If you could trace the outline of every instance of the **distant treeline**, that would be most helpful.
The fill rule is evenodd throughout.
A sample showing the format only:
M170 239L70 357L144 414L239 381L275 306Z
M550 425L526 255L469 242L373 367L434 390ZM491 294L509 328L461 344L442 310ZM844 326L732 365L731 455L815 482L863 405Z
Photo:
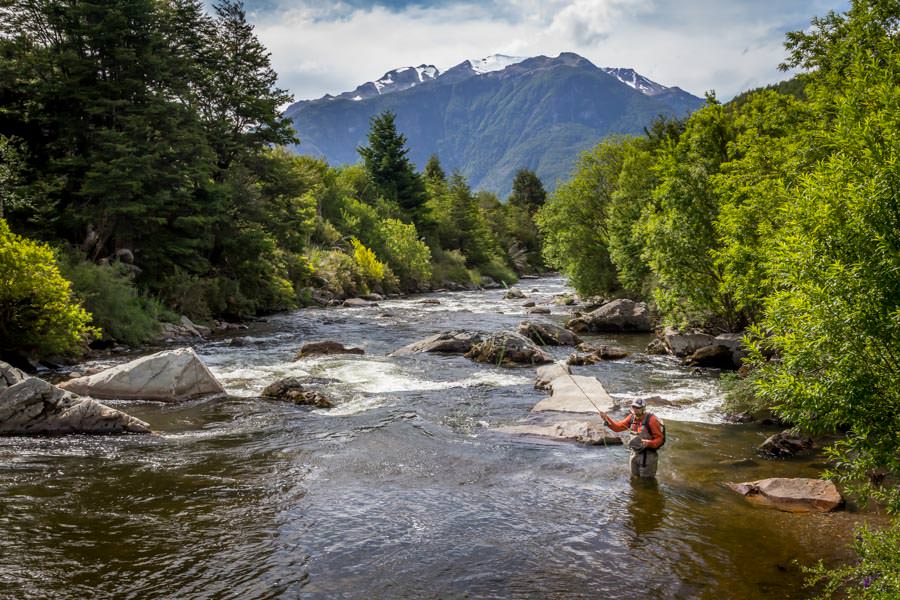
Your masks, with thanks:
M0 214L7 224L0 226L0 268L16 277L16 284L0 291L0 352L43 356L80 351L87 338L99 336L136 345L154 338L160 319L236 319L308 304L316 289L341 297L377 292L405 292L457 285L514 282L518 275L543 268L537 233L531 217L546 195L533 172L522 170L507 204L491 194L473 192L460 174L445 175L436 156L419 173L407 158L406 143L389 112L375 118L360 164L338 168L282 149L298 140L278 110L292 98L277 86L267 51L256 38L239 1L222 0L210 16L196 0L136 0L57 2L14 0L0 6ZM51 244L53 257L31 239Z

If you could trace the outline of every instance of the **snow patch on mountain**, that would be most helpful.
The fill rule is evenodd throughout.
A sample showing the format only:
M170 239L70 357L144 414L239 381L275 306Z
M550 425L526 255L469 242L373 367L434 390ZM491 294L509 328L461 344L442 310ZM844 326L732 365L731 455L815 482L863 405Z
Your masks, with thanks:
M490 72L503 70L509 66L519 63L527 59L523 57L513 57L500 54L496 54L480 59L469 59L469 63L476 74L482 74Z
M651 96L657 95L669 89L669 88L653 81L641 75L632 69L628 68L617 68L605 67L603 71L619 80L619 81L640 92L646 95Z

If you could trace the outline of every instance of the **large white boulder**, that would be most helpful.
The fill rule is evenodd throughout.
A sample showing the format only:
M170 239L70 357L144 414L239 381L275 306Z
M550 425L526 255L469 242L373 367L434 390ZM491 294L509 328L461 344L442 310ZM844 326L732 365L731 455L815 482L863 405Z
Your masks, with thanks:
M843 505L843 498L832 481L819 479L801 478L770 478L762 480L740 483L727 483L726 485L755 503L776 508L788 512L829 512Z
M565 374L554 379L550 382L551 396L539 402L532 408L532 412L551 411L595 414L600 410L606 412L615 408L615 403L597 378L591 377Z
M52 385L38 378L27 378L0 390L0 435L83 434L150 433L148 424L125 413L106 406L89 398L83 398Z
M201 397L226 395L225 389L191 348L182 348L155 353L89 376L77 378L60 384L61 388L80 394L102 399L133 399L175 402Z
M671 327L666 327L663 333L663 340L669 351L674 355L678 357L685 357L692 354L701 348L715 344L715 337L707 333L694 331L690 332L683 332Z
M591 312L569 320L566 324L567 328L577 333L584 332L648 332L653 330L649 310L646 303L633 301L629 299L619 299L608 303Z
M560 362L556 362L551 364L538 367L536 373L536 378L534 387L537 389L549 389L552 381L559 377L571 374L571 370L568 364Z

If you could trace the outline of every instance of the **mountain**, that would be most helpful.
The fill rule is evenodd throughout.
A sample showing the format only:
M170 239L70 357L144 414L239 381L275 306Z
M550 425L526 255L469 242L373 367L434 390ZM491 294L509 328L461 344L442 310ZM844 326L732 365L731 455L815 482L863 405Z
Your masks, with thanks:
M324 157L332 165L358 162L357 146L366 144L370 118L388 109L395 113L398 130L407 136L411 160L422 169L431 154L437 154L447 173L458 168L474 187L508 195L515 172L522 167L534 170L550 190L569 175L581 151L588 149L610 134L638 134L659 115L684 116L703 105L703 100L676 87L662 86L629 69L601 69L575 53L563 53L556 57L517 58L500 55L463 62L441 73L433 67L397 69L348 93L295 103L284 114L291 119L301 141L295 151Z

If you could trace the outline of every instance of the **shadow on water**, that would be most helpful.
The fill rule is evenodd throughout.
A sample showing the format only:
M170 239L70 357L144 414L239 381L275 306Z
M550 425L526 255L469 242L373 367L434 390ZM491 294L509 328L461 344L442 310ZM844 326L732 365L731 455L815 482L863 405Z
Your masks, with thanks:
M151 424L161 437L0 438L0 597L19 598L730 598L805 598L799 564L847 560L843 546L860 514L795 515L753 507L722 484L778 476L818 476L815 459L771 462L755 458L754 449L771 431L720 423L721 394L715 374L697 375L668 359L638 355L577 370L600 377L616 400L655 395L679 400L659 411L667 420L669 440L661 455L658 481L630 481L625 447L588 447L500 434L491 428L521 421L545 394L532 388L533 369L503 369L448 356L389 357L390 351L443 329L512 329L525 317L524 308L495 292L438 294L441 305L423 305L410 298L359 310L305 310L275 318L247 346L235 347L220 339L197 349L233 395L224 401L181 404L115 403ZM292 375L329 376L338 381L327 389L340 399L335 410L314 410L257 399L260 389L277 378ZM365 356L292 359L302 342L328 338L366 348ZM565 290L563 280L534 281L531 297L540 303ZM634 336L598 338L639 352L645 342ZM555 305L550 320L563 321L564 313ZM572 349L555 348L554 357L563 359Z

